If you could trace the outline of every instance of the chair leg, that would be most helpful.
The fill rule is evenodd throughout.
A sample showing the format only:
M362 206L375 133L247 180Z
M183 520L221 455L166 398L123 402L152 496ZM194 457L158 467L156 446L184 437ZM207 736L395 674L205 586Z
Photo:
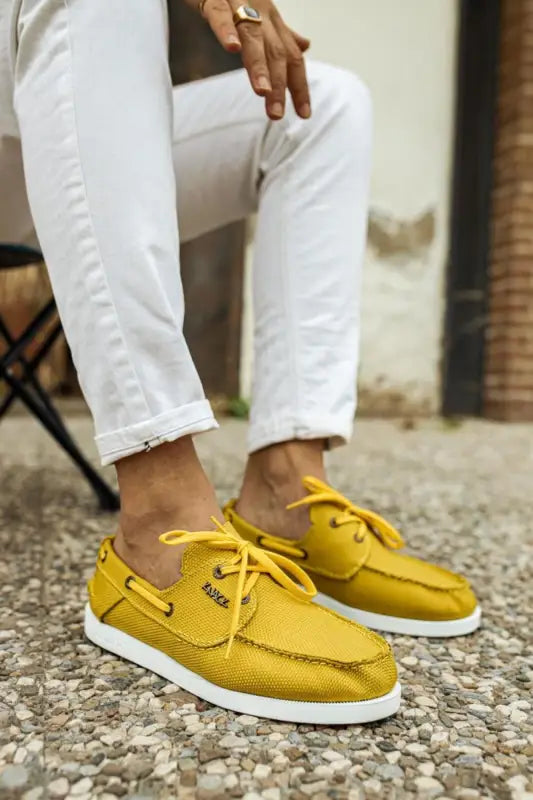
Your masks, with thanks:
M42 327L56 311L55 299L51 298L16 340L12 337L4 323L0 319L0 332L11 345L7 353L2 357L5 367L9 366L18 361L26 348L33 340Z
M55 300L51 298L18 338L14 338L0 315L0 334L8 345L7 352L2 355L2 364L5 369L9 368L15 363L19 363L23 369L23 380L30 383L43 404L49 408L51 415L56 417L58 425L62 425L61 417L49 403L49 399L47 394L40 384L34 373L37 367L46 355L62 330L59 320L49 333L37 352L29 362L24 356L24 349L31 343L56 310ZM0 405L0 418L5 414L15 399L15 394L11 391Z
M23 368L23 373L20 379L23 382L28 382L31 386L43 405L47 407L51 415L55 417L57 424L65 429L61 417L51 403L48 394L41 384L36 374L37 369L62 331L60 322L57 322L33 357L28 362L23 356L19 356L19 362ZM16 398L15 393L11 390L0 404L0 420L9 409ZM7 330L0 319L0 332L4 337L8 344L15 344Z
M120 507L120 502L118 496L107 484L87 460L62 424L58 426L55 417L59 416L56 411L51 415L49 410L50 400L44 406L37 400L23 383L15 377L9 368L6 369L2 361L0 365L0 373L15 394L39 420L46 429L71 458L91 485L99 501L101 509L107 511L117 511Z

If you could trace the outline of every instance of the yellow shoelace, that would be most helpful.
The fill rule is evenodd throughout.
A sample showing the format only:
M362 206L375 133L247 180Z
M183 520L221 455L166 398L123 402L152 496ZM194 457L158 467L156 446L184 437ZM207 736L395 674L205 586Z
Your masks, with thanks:
M236 552L233 557L217 569L220 578L234 573L238 575L226 653L227 659L239 625L239 620L242 603L249 595L261 574L268 574L279 584L294 596L308 601L317 594L313 582L299 566L282 555L264 550L241 538L230 523L222 524L212 517L217 530L196 532L178 531L170 531L161 535L158 540L167 545L180 545L192 543L202 543L214 549ZM166 611L167 605L158 601L164 605Z
M357 541L363 541L369 533L373 534L384 544L391 549L401 549L404 545L404 541L398 531L382 517L373 511L357 506L352 503L340 493L319 479L310 476L303 478L303 484L310 494L286 507L289 509L323 503L333 504L340 507L341 512L332 519L332 525L337 526L355 522L359 523L356 535Z

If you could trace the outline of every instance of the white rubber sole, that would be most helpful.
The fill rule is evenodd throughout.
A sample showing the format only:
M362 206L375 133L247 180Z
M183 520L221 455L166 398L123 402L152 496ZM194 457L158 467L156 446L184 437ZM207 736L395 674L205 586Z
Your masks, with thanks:
M460 636L470 634L479 628L481 620L481 609L478 605L472 614L464 618L445 621L431 621L397 617L369 612L346 605L325 594L319 593L313 598L315 602L365 626L378 631L415 636L421 636L431 638L444 638Z
M210 682L186 668L164 653L117 629L99 621L87 604L85 610L85 634L90 641L104 649L154 672L187 691L210 703L236 712L288 722L311 724L334 725L359 724L382 719L397 712L401 698L401 688L399 683L386 695L370 700L355 702L323 703L285 700L243 693L222 688Z

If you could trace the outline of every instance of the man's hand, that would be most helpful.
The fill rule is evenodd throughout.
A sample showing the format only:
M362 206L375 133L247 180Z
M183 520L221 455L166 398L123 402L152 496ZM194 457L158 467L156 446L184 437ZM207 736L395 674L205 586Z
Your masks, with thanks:
M285 23L272 0L252 0L250 5L261 14L262 24L243 21L236 26L233 21L233 14L243 3L239 0L205 0L202 6L200 0L185 0L188 4L201 10L221 45L230 52L240 52L253 89L259 95L265 97L267 115L273 120L282 119L285 109L286 88L290 92L296 112L303 118L308 118L311 113L309 92L303 55L310 45L309 40L292 31Z

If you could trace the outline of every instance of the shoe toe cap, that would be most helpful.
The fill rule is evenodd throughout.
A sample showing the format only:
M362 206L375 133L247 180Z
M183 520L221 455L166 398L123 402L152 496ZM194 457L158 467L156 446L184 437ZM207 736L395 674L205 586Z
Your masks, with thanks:
M425 562L421 562L420 579L409 582L408 596L410 595L412 616L420 619L439 620L457 620L471 615L477 606L477 600L466 578L460 575Z
M448 572L448 580L444 582L440 581L408 582L403 593L404 603L401 616L411 617L415 619L439 621L457 620L472 615L477 605L477 600L467 581L461 576Z
M440 610L444 619L461 619L469 616L474 612L478 605L477 600L471 588L466 580L462 579L461 585L454 589L444 592L444 596L441 601Z
M358 700L363 699L367 700L382 697L393 689L397 682L398 678L396 663L391 649L387 646L386 651L382 652L376 660L370 663L363 663L355 665L349 674L349 686L353 699Z
M397 669L390 646L380 635L327 609L315 604L310 604L307 610L307 625L295 628L288 622L285 630L269 631L267 636L253 636L258 633L252 621L243 637L252 645L248 656L254 660L259 657L258 645L263 649L263 662L272 671L269 677L270 691L277 696L311 702L357 702L381 697L393 689L397 681Z
M388 644L379 636L380 641L372 657L365 660L355 660L351 663L337 662L311 662L305 666L305 679L301 687L305 686L303 699L310 702L361 702L381 697L392 691L398 680L397 668L393 654ZM353 638L361 640L361 634L358 629Z
M477 600L467 580L462 576L423 561L407 556L397 556L393 569L363 568L355 577L351 585L352 594L348 602L355 607L381 614L414 619L440 621L461 619L472 614L477 606Z

